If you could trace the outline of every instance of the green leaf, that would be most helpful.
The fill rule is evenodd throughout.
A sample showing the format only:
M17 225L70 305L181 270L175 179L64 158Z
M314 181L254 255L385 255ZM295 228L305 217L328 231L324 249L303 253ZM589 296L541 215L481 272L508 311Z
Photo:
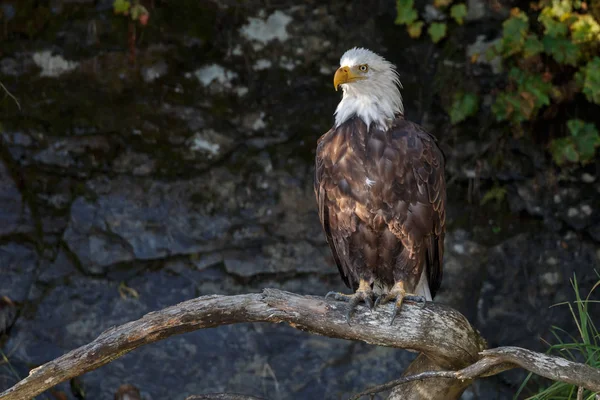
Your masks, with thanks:
M529 27L529 23L527 15L521 12L517 12L503 23L503 30L502 43L503 53L507 56L513 55L520 52L524 45Z
M588 123L578 119L572 119L567 122L567 127L571 135L570 137L555 139L550 142L550 150L556 163L560 165L566 162L580 162L584 164L593 160L600 145L600 135L597 127L592 123Z
M486 60L492 60L495 58L500 56L502 52L503 46L503 44L501 40L497 40L485 51L484 55Z
M520 106L519 102L516 98L514 93L504 93L502 92L497 95L494 103L491 108L496 117L497 121L509 120L516 124L521 122L526 119L523 114L519 108Z
M577 119L574 119L567 121L567 126L571 134L575 138L593 138L594 145L600 140L600 136L597 127L592 123L587 123L581 120Z
M572 136L572 140L580 156L580 160L583 162L591 161L594 157L596 152L596 148L600 146L600 135L595 125L591 123L585 123L584 121L577 119L573 119L568 121L567 122L567 126Z
M535 86L530 88L530 92L526 92L531 94L533 97L534 103L534 107L539 108L542 106L546 106L550 105L550 91L545 90L545 88L540 88Z
M543 105L550 105L550 98L553 88L552 84L544 81L540 75L530 74L517 68L512 68L508 76L518 84L517 90L522 98L524 93L530 93L533 95L534 105L539 108Z
M577 119L572 119L568 121L567 122L567 127L570 132L572 136L578 136L584 133L586 127L584 126L586 125L584 121Z
M577 82L582 86L582 91L590 102L600 104L600 57L596 56L583 67L580 70L576 75Z
M414 7L414 0L397 0L396 6L397 10L397 14L395 24L399 25L410 24L418 19L418 14Z
M545 36L542 40L545 52L553 57L557 62L574 66L576 66L581 54L579 46L571 41L570 39L562 37Z
M545 82L540 75L531 74L516 68L512 68L509 72L508 77L514 84L514 89L506 92L502 92L497 95L495 103L492 106L492 110L499 121L504 120L509 120L514 124L518 124L524 121L534 119L541 108L542 107L550 104L550 97L554 89L550 82Z
M442 23L435 22L430 25L430 27L429 25L428 32L431 38L434 43L437 43L441 40L446 36L446 30L447 28L446 23Z
M147 9L143 6L139 4L135 4L131 9L130 12L132 20L137 20L140 16L144 14L148 14L148 13Z
M592 42L596 40L600 40L600 24L590 15L579 15L574 23L570 27L572 33L571 35L574 42L577 43Z
M449 113L452 124L456 124L477 113L479 105L478 96L472 93L456 93L454 96L453 102Z
M593 160L595 156L597 146L600 146L600 136L596 135L589 135L580 138L574 139L575 144L579 153L581 161L585 163Z
M544 50L544 46L537 36L533 34L529 34L524 43L523 51L525 58L531 57L538 54Z
M443 8L448 6L452 1L453 0L434 0L434 7L439 8Z
M493 199L498 205L502 202L506 196L507 191L505 187L496 185L488 190L484 195L480 202L480 205L484 205Z
M550 143L550 151L556 164L560 166L563 165L567 162L579 162L579 156L575 148L575 144L571 140L570 138L560 138L558 139L553 139Z
M549 6L544 7L544 11L548 14L562 20L566 14L572 13L573 0L552 0Z
M497 121L503 121L508 119L511 113L511 110L509 110L506 100L506 93L499 93L496 97L494 102L491 107L492 111L496 117Z
M569 144L563 148L563 152L564 156L567 160L571 162L575 162L579 161L579 155L573 143Z
M126 0L114 0L113 5L113 9L115 14L122 14L127 15L131 6L130 2Z
M538 19L544 27L544 34L548 36L557 37L565 37L568 31L568 25L562 22L557 20L553 17L551 12L548 12L549 8L545 8L542 12Z
M467 9L466 5L461 3L462 4L457 4L452 6L450 10L450 14L453 19L460 25L462 25L467 14Z
M411 38L415 39L420 37L422 33L422 28L425 22L421 21L416 21L407 26L407 30Z

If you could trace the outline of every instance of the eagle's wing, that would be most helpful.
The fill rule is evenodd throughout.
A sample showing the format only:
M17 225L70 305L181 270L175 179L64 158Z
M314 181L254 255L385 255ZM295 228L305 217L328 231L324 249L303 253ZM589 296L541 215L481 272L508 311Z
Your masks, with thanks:
M353 268L350 253L350 238L357 228L356 216L354 211L356 205L351 195L347 197L350 186L343 173L348 172L343 163L338 163L339 160L353 152L351 146L345 138L350 132L339 132L353 128L344 126L343 128L338 128L338 132L333 129L329 131L320 138L317 145L314 186L320 220L337 266L344 283L353 290L357 289L359 281L355 268Z
M427 184L427 192L430 203L433 210L433 231L427 243L427 261L428 279L431 293L433 298L440 287L443 275L443 260L445 231L446 189L446 185L444 173L445 167L445 161L443 153L437 144L435 137L422 130L422 132L428 135L431 140L426 143L430 150L423 153L423 159L432 166L432 170L423 172L421 170L417 171L418 179Z
M405 268L407 274L413 275L415 285L419 279L423 266L427 265L429 289L433 297L441 284L446 193L444 175L444 159L434 137L415 124L403 119L397 119L390 131L372 130L369 135L363 122L350 121L322 136L318 141L315 170L315 191L321 223L341 276L347 286L356 290L359 282L358 270L360 266L376 269L376 277L391 285L393 281L393 268ZM416 252L418 258L417 265L395 259ZM392 240L386 233L386 225L396 238Z
M392 187L383 190L384 201L392 206L392 217L397 222L400 230L409 237L408 242L414 246L413 250L417 252L419 266L426 265L429 288L433 299L440 286L443 273L442 262L444 250L446 194L444 171L444 156L436 141L435 137L424 130L417 124L398 118L390 131L391 139L400 156L393 164L394 178L390 179Z

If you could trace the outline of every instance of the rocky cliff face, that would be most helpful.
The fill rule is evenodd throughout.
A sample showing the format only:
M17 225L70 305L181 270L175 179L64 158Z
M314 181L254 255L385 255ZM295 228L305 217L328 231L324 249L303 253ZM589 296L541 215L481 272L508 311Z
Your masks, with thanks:
M317 138L329 128L339 94L332 90L332 76L341 54L350 46L364 46L381 53L399 66L408 118L420 121L440 139L448 158L449 204L444 283L437 300L458 308L478 327L491 345L516 345L544 351L553 324L575 332L567 307L548 307L574 298L568 280L576 273L584 294L595 283L599 256L598 211L600 184L593 169L555 178L539 149L511 139L498 146L497 132L476 133L474 125L451 130L435 93L441 77L463 75L470 43L482 43L481 32L492 40L499 27L483 4L464 29L444 48L413 40L393 24L395 10L392 2L233 2L185 1L174 3L156 1L147 27L139 31L134 64L127 48L127 18L112 15L112 0L51 2L15 1L0 4L3 22L0 79L20 100L21 110L6 96L0 102L0 293L15 302L19 313L0 348L11 364L0 364L0 391L12 385L32 368L89 341L109 327L198 295L245 293L271 286L309 295L344 289L319 226L312 186L313 156ZM181 399L186 395L223 391L246 393L273 399L344 398L370 385L397 378L414 355L407 352L312 336L284 326L249 324L191 333L142 348L80 378L89 399L110 399L123 382L139 386L145 399ZM479 382L464 397L509 399L525 374L513 372ZM501 204L478 205L484 192L499 181L506 190ZM494 72L492 67L477 65L482 86ZM501 152L503 163L491 162Z

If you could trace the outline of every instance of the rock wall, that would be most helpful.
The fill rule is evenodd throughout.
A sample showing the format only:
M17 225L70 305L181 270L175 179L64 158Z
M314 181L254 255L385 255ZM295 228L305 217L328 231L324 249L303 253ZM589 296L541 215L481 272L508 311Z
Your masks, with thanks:
M0 364L0 391L27 375L28 370L96 337L102 330L198 295L254 292L269 286L311 295L344 289L319 226L312 186L313 157L317 138L330 127L339 94L332 90L332 76L341 54L352 45L364 46L381 53L399 66L408 118L420 121L440 139L448 158L449 204L444 283L437 300L458 308L480 329L491 345L516 345L544 351L553 324L576 333L567 307L548 307L574 298L569 281L575 272L585 294L595 282L599 256L598 210L600 187L593 169L555 179L539 148L511 139L498 149L496 132L475 133L477 126L449 127L436 86L444 76L466 77L468 44L493 39L499 30L497 16L480 3L465 29L455 32L445 46L412 40L394 24L394 2L270 2L154 1L147 27L139 29L134 64L127 43L127 18L112 14L112 0L43 2L6 0L0 6L4 30L0 35L0 80L20 100L21 110L6 96L0 102L0 293L16 302L18 314L0 345L11 364ZM274 399L340 399L371 385L397 378L414 355L407 352L312 336L281 325L247 324L191 333L140 349L80 378L88 399L111 399L121 383L139 386L145 399L183 399L186 395L223 391L238 392ZM479 381L464 398L510 399L525 374L513 372ZM501 204L478 205L483 193L495 182L503 182L507 195ZM488 85L495 71L489 66L479 66L478 84ZM500 166L492 161L499 151L505 160ZM67 384L58 387L75 398Z

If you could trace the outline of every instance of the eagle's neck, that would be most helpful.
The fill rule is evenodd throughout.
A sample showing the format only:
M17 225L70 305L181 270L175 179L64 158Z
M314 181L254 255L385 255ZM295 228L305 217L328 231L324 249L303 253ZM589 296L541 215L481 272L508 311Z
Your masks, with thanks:
M403 114L403 107L402 100L398 86L393 83L386 85L380 84L374 81L372 81L367 84L362 82L350 85L343 85L343 97L337 107L335 114L335 127L338 127L352 117L356 116L364 122L368 131L372 124L385 131L389 129L395 117L399 114Z

